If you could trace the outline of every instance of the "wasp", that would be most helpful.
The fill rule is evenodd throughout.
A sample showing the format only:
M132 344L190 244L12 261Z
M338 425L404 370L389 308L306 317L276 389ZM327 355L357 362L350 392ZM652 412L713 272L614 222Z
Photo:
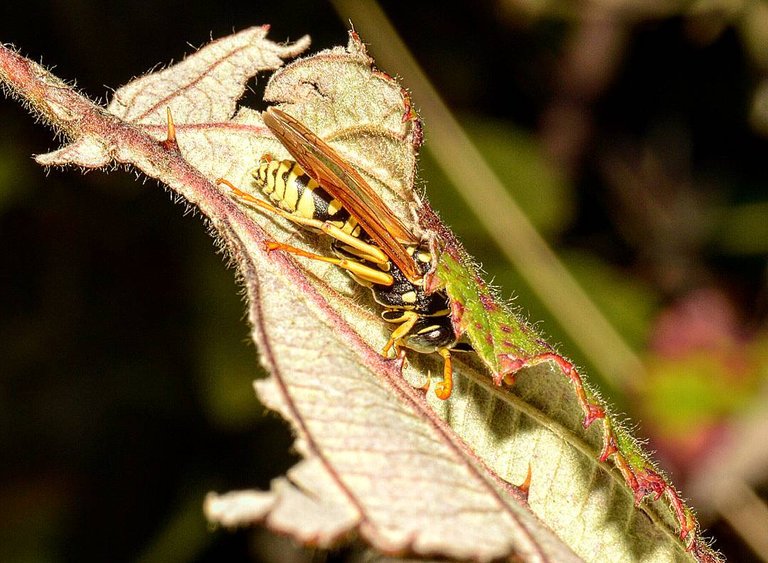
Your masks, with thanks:
M240 199L267 212L281 216L305 228L331 236L332 257L313 253L282 243L270 242L267 250L280 250L311 259L333 264L345 270L355 282L371 289L375 301L383 307L382 319L396 326L382 352L386 356L392 351L402 360L406 349L425 354L437 353L444 359L443 380L435 386L435 393L441 399L449 398L453 387L451 351L471 351L470 345L459 342L452 323L449 297L442 289L427 293L423 279L433 266L433 257L426 242L416 237L394 214L375 192L368 182L329 145L296 119L276 108L269 108L263 115L264 122L295 160L276 160L265 154L251 173L256 184L270 201L262 200L240 190L224 179L219 179Z

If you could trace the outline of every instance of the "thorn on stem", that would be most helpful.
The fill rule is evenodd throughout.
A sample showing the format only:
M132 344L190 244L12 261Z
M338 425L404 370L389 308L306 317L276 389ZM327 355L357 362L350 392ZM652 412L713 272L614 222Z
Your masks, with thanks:
M606 425L607 432L604 433L604 444L599 459L600 462L604 462L608 460L609 457L618 451L618 446L615 437L608 427Z
M526 477L524 481L518 487L519 491L524 495L526 502L528 499L532 478L532 467L530 463L529 463Z
M178 151L179 147L176 136L176 128L173 119L170 107L167 107L167 132L166 139L160 143L165 149Z

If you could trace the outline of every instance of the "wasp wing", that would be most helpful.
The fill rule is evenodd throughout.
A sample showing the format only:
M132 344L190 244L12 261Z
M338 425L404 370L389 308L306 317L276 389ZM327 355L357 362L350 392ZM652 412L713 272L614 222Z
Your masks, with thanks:
M263 115L264 122L309 176L340 202L358 221L363 228L410 281L418 281L422 276L413 259L404 246L408 244L418 244L418 240L402 223L378 196L368 182L329 145L296 119L276 108L268 108Z

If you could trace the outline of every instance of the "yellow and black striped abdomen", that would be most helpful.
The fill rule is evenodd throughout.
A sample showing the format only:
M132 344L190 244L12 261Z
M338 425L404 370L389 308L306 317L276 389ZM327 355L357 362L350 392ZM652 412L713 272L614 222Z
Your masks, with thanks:
M258 165L251 173L260 189L277 206L287 212L308 219L313 219L334 224L346 233L356 237L360 235L361 229L356 219L349 214L339 201L329 195L316 181L306 174L299 164L291 160L276 160L263 158Z

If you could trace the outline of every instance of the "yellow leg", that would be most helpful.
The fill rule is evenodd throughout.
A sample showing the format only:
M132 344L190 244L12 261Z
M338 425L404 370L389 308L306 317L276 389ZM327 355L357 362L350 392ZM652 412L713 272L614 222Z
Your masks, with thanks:
M266 201L255 197L241 190L225 179L219 178L216 183L227 186L233 193L238 198L255 207L258 207L267 212L278 215L302 226L322 231L325 223L321 221L296 215L274 206Z
M400 349L399 342L407 334L412 330L419 318L418 314L411 311L404 311L402 316L396 321L401 323L392 333L382 352L382 355L387 356L390 350L394 347L395 351L399 354Z
M244 201L255 206L260 207L268 211L284 216L289 214L273 206L268 203L249 194L241 190L229 181L223 178L218 178L215 182L219 185L223 185L232 191L235 196ZM290 216L286 218L293 219Z
M443 381L435 385L435 393L438 398L442 400L448 399L451 395L453 384L451 355L449 349L445 348L437 349L438 354L442 356L444 360Z
M352 248L359 250L361 253L360 257L365 260L378 264L388 264L389 258L382 250L377 247L367 243L358 238L351 235L343 231L339 228L331 223L327 222L321 222L320 230L339 241Z
M217 183L227 186L235 196L251 205L283 217L302 226L318 230L338 240L344 244L361 252L360 258L377 264L385 264L389 262L389 258L382 250L355 237L345 232L332 223L302 216L291 213L276 207L239 189L226 179L218 178Z
M287 244L271 241L267 243L267 251L280 250L314 260L333 264L352 273L357 277L361 279L377 285L391 286L394 282L391 275L378 269L372 268L356 261L326 256L309 252L299 248Z

